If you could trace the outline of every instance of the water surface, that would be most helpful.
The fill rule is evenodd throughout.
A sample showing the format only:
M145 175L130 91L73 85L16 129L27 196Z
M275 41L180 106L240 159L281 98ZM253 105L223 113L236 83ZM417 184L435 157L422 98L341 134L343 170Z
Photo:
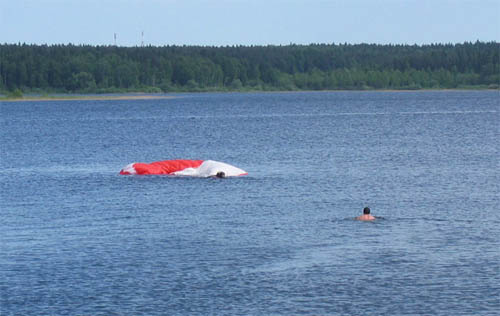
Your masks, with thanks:
M466 315L495 315L500 308L499 179L498 148L499 92L453 92L352 92L209 94L182 94L174 99L152 100L1 102L0 239L0 315ZM229 179L208 179L159 176L119 176L118 171L127 164L177 158L210 159L230 163L249 172L248 176ZM367 223L352 220L366 206L383 219Z

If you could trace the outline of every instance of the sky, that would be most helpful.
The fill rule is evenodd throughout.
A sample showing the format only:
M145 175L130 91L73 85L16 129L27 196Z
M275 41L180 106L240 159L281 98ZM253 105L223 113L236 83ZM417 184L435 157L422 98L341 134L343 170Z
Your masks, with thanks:
M116 36L116 45L129 46L151 45L155 46L174 45L227 46L238 45L278 45L323 43L327 44L336 43L414 44L451 43L500 41L500 0L272 0L0 0L0 43L114 45Z

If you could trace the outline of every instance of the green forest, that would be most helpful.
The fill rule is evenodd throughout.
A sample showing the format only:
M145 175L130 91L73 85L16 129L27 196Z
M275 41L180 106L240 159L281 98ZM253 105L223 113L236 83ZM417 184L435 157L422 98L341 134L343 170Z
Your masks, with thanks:
M237 46L215 47L196 46L130 47L104 46L0 44L0 92L6 94L19 93L90 93L145 92L222 91L248 91L339 90L404 89L438 89L481 88L498 89L500 82L500 44L496 42L478 42L473 43L418 45L334 44L289 45L281 46Z

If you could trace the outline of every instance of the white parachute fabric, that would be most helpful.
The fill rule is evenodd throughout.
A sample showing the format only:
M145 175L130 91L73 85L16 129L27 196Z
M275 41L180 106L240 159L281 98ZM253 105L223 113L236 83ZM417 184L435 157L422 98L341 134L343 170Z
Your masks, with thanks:
M187 168L183 170L173 173L175 175L180 176L203 177L210 177L215 176L219 172L224 172L225 176L228 177L245 175L248 173L241 169L226 163L210 160L205 160L199 167L195 168Z
M137 174L136 169L135 171L134 164L136 163L130 163L121 170L121 173L124 174L128 174L133 175Z

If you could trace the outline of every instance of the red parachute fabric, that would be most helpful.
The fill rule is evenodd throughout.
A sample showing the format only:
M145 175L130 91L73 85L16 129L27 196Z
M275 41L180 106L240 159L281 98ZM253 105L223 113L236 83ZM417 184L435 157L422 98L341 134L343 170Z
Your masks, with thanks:
M133 167L138 175L148 175L171 174L183 170L187 168L198 168L203 162L203 160L192 160L178 159L176 160L171 160L159 161L151 163L134 163ZM132 174L125 170L121 170L120 174L125 175Z

